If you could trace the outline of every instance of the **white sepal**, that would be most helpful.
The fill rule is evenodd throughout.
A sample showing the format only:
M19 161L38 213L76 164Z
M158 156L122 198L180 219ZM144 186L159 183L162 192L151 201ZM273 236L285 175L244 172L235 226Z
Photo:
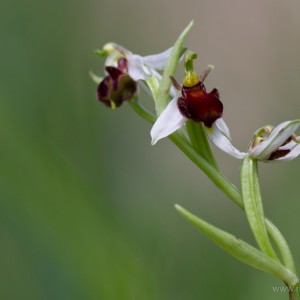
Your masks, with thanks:
M151 76L151 72L148 67L147 68L144 64L141 56L134 54L127 56L128 66L128 73L130 76L134 81L143 80L148 80Z
M183 126L187 120L180 112L177 105L177 97L176 97L174 98L173 98L165 109L160 115L153 126L150 133L152 140L151 144L153 145L157 143L157 141L171 134Z
M220 118L215 121L216 125L223 134L224 135L230 140L231 140L230 131L228 127L223 118Z
M207 135L212 142L220 149L226 153L230 155L239 159L243 159L246 155L246 153L242 152L241 152L232 145L228 137L229 130L228 129L226 130L224 126L225 122L221 120L221 122L219 122L215 121L215 122L211 128L204 127L206 128Z
M146 56L142 57L142 59L143 63L151 68L159 70L162 70L165 66L166 65L172 51L173 47L171 47L163 52L158 54Z

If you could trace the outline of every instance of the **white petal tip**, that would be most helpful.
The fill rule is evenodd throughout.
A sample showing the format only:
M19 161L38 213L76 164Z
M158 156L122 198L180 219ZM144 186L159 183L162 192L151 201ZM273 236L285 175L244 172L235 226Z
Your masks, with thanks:
M225 132L219 127L217 122L215 122L212 128L207 130L207 134L211 141L220 149L226 153L234 157L239 159L243 159L247 154L243 152L241 152L232 145L226 133L227 129Z
M152 140L151 143L152 147L153 146L157 143L157 140Z

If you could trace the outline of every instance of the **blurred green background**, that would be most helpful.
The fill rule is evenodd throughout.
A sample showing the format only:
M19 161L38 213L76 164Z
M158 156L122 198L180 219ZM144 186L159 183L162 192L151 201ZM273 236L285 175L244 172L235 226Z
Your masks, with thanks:
M266 0L242 1L235 0L223 1L174 1L102 0L72 1L2 0L0 14L1 55L0 82L0 158L1 162L0 227L0 300L82 299L119 300L270 299L288 299L288 294L273 292L272 287L282 284L269 275L252 269L228 256L188 224L174 209L174 204L178 203L207 220L253 243L244 215L190 162L166 139L154 147L150 146L150 125L140 119L125 103L120 110L111 111L96 101L94 84L87 75L90 69L102 75L103 59L92 56L91 51L110 41L115 41L142 55L157 53L171 46L179 34L192 18L196 21L194 28L186 40L186 46L200 54L196 65L199 71L209 64L214 64L216 68L207 81L207 88L219 87L225 108L224 117L230 127L235 144L246 151L253 132L261 126L300 117L300 58L300 3L295 1ZM288 240L300 269L299 218L299 159L290 163L274 165L260 165L266 213L282 230ZM223 171L238 185L239 162L214 149ZM151 99L145 96L144 102L150 104ZM181 70L176 77L181 80Z

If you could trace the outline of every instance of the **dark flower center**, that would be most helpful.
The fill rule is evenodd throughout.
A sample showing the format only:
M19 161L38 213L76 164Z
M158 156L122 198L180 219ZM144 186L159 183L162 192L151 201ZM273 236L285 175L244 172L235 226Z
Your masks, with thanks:
M118 61L118 68L110 66L105 68L108 74L102 81L99 85L97 91L97 99L103 103L107 106L113 108L119 107L124 101L132 99L137 90L137 84L127 73L127 60L124 58L120 58Z
M202 82L199 82L195 85L191 87L182 86L182 97L178 98L177 103L180 111L186 118L191 119L196 122L203 122L205 126L210 128L213 124L218 118L222 117L223 109L223 105L219 98L219 93L217 89L213 89L210 93L207 93L204 85Z

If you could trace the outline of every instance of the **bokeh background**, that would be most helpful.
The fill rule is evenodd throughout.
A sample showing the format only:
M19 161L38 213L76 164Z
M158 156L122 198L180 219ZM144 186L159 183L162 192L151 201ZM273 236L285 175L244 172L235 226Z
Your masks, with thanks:
M174 204L178 203L212 223L223 228L248 241L254 243L242 212L231 202L189 161L167 140L163 140L154 147L150 146L150 125L141 119L125 104L119 110L111 111L96 101L94 84L87 75L90 69L103 75L103 59L92 56L91 51L110 41L115 41L142 55L157 53L171 46L179 34L192 18L196 24L186 40L186 45L200 55L196 65L199 71L209 64L214 64L216 68L207 80L207 88L219 87L225 108L224 116L231 129L234 142L240 149L246 150L253 132L264 125L300 117L300 17L300 2L290 0L214 1L174 1L102 0L72 1L2 0L0 14L0 62L0 174L1 178L0 205L0 300L64 300L68 299L113 300L274 299L288 299L287 293L273 293L272 286L282 286L279 281L266 274L244 265L224 253L187 223L174 209ZM279 226L289 242L300 269L299 214L299 160L284 164L262 164L260 168L266 214ZM214 149L220 165L228 177L238 184L240 162ZM152 108L151 99L144 95L143 101ZM181 81L181 65L176 78Z

